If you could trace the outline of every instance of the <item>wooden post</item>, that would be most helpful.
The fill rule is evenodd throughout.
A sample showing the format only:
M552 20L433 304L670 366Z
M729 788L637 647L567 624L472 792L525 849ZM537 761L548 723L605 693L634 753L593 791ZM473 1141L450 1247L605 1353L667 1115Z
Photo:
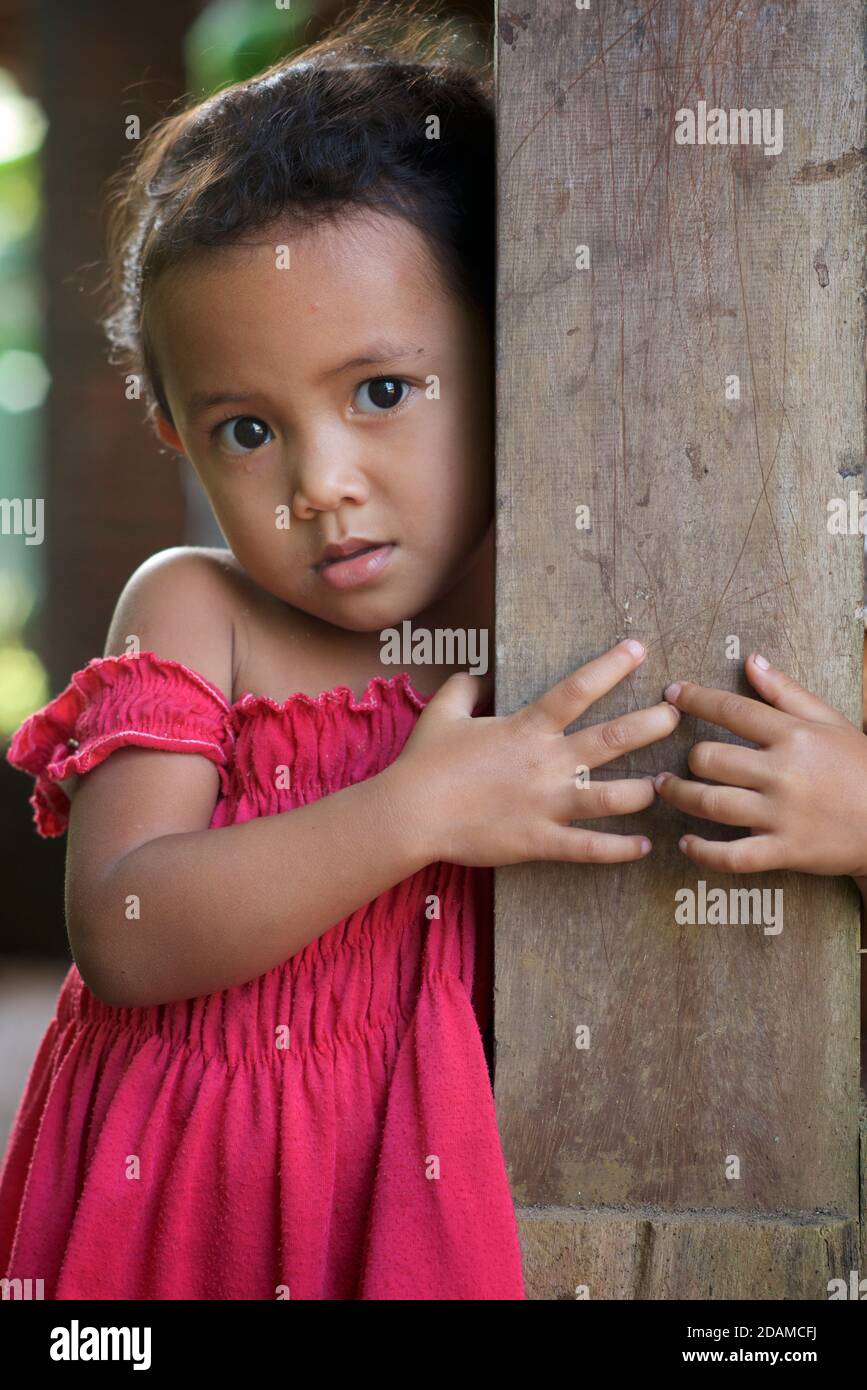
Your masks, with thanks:
M743 658L756 649L860 725L863 579L861 536L829 534L828 503L862 491L864 401L858 230L863 138L860 5L840 0L831 16L821 0L588 0L585 6L544 0L499 18L498 713L512 711L627 634L649 644L645 665L581 720L582 725L655 702L675 677L756 695L743 676ZM826 1299L828 1282L858 1268L858 899L852 881L776 872L739 878L696 869L676 847L684 828L719 839L745 832L687 818L663 804L636 818L594 822L600 829L647 831L655 845L649 860L624 866L524 865L497 871L496 1096L532 1297ZM759 925L676 925L675 893L703 881L711 888L783 889L784 930L770 935ZM672 739L610 765L602 777L686 770L692 742L738 739L686 716ZM703 143L714 108L736 112L749 143ZM575 1046L580 1026L589 1028L589 1047Z

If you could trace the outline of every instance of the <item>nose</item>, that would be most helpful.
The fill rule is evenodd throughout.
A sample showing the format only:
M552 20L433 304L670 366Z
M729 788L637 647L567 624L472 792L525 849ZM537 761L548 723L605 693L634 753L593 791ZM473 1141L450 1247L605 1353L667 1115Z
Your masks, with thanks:
M337 509L345 500L360 504L367 499L369 488L362 468L357 460L350 457L345 447L336 444L332 438L330 445L323 442L319 447L309 447L295 458L290 482L293 512L301 519L307 519L315 513Z

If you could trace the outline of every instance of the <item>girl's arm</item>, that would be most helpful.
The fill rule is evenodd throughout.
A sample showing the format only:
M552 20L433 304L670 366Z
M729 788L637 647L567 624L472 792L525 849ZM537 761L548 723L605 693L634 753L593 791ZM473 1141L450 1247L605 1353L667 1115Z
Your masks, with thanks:
M77 781L70 807L66 895L67 928L74 957L87 986L106 1003L121 1008L167 1003L228 988L254 978L287 959L346 916L430 862L420 830L428 821L419 809L420 793L392 766L379 775L302 808L228 827L208 829L220 786L216 767L204 757L125 746ZM118 604L105 655L121 654L133 634L142 648L185 663L226 693L232 690L232 618L225 583L207 556L179 549L154 557L132 577Z
M218 773L206 758L124 746L83 778L71 804L67 918L77 964L92 990L110 1004L131 1006L166 1003L234 986L264 974L383 891L434 861L484 867L543 860L622 863L642 858L652 846L645 836L571 827L575 821L630 814L652 805L655 791L650 777L575 781L576 768L595 770L669 735L680 717L668 700L565 735L565 730L636 668L647 653L640 643L624 641L565 676L535 700L504 717L471 717L493 682L456 672L426 705L398 758L380 774L302 808L228 827L208 829L218 790ZM138 634L142 648L181 661L224 691L231 688L231 650L212 574L169 585L160 569L150 577L137 608L122 605L110 643L121 645L130 632Z
M68 922L77 964L86 984L109 1005L131 1007L167 1003L225 989L255 978L289 958L337 922L432 861L416 828L421 820L414 791L396 774L395 767L302 808L217 829L188 829L150 836L171 802L173 824L209 818L217 795L217 771L203 759L137 749L121 749L85 779L74 800L76 856L70 875ZM88 871L95 858L92 846L112 816L125 816L138 845L103 867L97 882Z

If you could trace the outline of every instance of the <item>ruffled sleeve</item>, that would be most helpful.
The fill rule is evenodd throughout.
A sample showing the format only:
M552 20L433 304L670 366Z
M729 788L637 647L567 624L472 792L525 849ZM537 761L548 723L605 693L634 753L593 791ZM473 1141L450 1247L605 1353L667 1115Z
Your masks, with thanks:
M30 800L38 833L45 838L57 836L67 830L70 799L59 784L98 765L118 747L133 746L200 754L218 765L223 793L228 789L228 772L234 740L233 711L221 691L208 680L176 660L160 657L150 651L134 655L96 657L74 675L65 689L41 709L29 716L14 734L6 754L8 763L36 778Z

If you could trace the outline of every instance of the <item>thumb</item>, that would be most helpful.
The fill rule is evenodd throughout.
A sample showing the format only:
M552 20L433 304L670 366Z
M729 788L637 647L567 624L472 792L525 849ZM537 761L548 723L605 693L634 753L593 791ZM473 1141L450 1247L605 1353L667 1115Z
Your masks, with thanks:
M433 697L439 704L446 703L454 713L462 713L469 717L476 710L486 709L489 703L493 714L494 678L493 673L489 672L482 676L463 671L459 671L451 675L443 684Z
M484 710L487 714L494 715L494 702L495 684L493 671L488 671L485 675L472 677L477 683L477 697L474 709Z
M810 722L851 727L851 723L843 714L809 691L782 671L772 666L759 653L751 653L745 664L745 672L751 683L766 701L781 711Z

